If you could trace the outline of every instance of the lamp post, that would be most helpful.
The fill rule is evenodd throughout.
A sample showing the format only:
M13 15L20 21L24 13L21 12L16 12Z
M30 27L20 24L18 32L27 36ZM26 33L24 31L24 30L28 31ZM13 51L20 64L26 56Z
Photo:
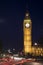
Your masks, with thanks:
M35 57L36 55L37 43L34 43L35 49Z
M36 46L37 46L37 43L33 44Z

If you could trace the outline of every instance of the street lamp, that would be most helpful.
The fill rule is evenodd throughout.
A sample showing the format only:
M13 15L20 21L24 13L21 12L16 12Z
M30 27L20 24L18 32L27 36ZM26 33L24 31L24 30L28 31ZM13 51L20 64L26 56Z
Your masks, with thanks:
M36 54L37 47L36 49L37 43L34 43L35 49L35 56L37 53Z
M36 46L37 46L37 43L33 44Z

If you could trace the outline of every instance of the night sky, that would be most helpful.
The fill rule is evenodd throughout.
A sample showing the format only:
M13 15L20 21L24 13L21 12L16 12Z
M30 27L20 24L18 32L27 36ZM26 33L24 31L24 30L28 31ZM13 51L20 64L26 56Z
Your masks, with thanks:
M0 4L0 41L1 39L3 41L2 45L3 43L3 48L6 49L13 48L18 49L18 50L23 48L23 22L25 15L27 8L30 14L30 17L32 21L32 32L33 42L37 42L40 37L43 36L43 1L42 0L38 1L40 0L13 0L15 1L11 0L13 1L1 1Z

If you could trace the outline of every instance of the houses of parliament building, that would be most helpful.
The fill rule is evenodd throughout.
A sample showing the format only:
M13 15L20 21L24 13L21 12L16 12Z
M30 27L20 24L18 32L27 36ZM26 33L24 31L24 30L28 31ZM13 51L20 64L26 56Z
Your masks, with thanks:
M35 42L35 45L32 45L32 22L30 17L29 12L26 12L25 17L23 23L23 32L24 44L24 49L23 50L25 54L28 53L33 54L31 55L41 56L39 55L43 56L43 48L39 46L39 48Z

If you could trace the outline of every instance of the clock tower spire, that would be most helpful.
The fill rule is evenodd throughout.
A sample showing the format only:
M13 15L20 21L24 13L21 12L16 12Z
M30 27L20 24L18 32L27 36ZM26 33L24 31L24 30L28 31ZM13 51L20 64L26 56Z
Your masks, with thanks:
M28 10L27 11L25 15L25 19L29 19L30 18Z
M26 12L25 17L23 24L23 28L24 40L24 53L31 53L31 48L32 44L31 33L32 25L31 20L29 14L29 12Z

